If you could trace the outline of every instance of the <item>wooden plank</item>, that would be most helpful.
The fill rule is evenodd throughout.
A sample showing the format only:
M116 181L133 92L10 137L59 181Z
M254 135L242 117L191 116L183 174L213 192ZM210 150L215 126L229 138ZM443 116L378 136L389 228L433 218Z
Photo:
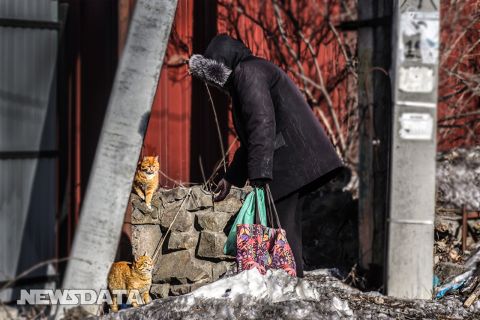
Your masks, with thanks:
M358 86L358 102L360 111L361 123L359 137L359 164L358 168L359 182L359 216L358 220L359 240L359 260L361 268L368 269L373 260L374 224L373 194L374 189L373 170L373 152L372 141L374 138L372 106L373 102L371 98L373 95L373 90L371 73L374 45L373 31L369 28L363 28L358 31L358 52L359 68L358 77L359 81ZM365 20L373 18L374 12L372 2L365 0L360 0L358 4L358 9L359 19Z
M145 124L150 112L177 4L177 0L139 0L132 19L124 51L118 67L91 173L91 177L87 188L79 222L72 249L71 260L69 261L62 287L66 289L92 289L97 291L106 288L106 278L111 264L114 259L118 244L125 211L127 206L137 162L140 152L145 131ZM87 312L96 313L99 306L82 306ZM66 305L55 311L57 318L62 318Z

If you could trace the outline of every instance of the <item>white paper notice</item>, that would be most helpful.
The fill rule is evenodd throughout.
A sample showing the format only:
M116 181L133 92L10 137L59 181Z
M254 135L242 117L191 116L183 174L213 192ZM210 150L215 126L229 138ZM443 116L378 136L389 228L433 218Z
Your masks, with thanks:
M399 89L405 92L428 93L433 91L434 87L434 70L429 67L402 67L399 71Z
M428 113L403 113L400 118L400 129L399 133L401 138L405 140L431 140L433 136L433 130L434 126L433 119L432 115Z
M400 30L401 38L399 42L399 53L400 61L411 60L418 60L425 64L433 64L437 63L439 54L439 16L438 12L430 12L408 11L401 15L400 24Z

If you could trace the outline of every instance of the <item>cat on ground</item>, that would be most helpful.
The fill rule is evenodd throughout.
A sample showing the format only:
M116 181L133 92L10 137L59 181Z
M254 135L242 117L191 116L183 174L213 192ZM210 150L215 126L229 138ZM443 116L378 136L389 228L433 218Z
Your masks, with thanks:
M153 262L151 258L145 254L145 255L139 257L132 263L122 261L113 263L108 276L108 288L111 293L112 299L111 312L118 312L118 304L122 301L117 301L117 297L114 292L116 290L126 290L128 296L131 299L133 307L138 307L139 303L136 299L136 294L131 294L132 290L136 290L142 299L144 304L148 304L151 300L149 293L152 282L152 278Z
M144 200L148 209L152 209L151 204L152 197L155 191L157 190L159 181L159 168L158 156L145 156L139 164L136 172L133 187L134 190L141 199Z

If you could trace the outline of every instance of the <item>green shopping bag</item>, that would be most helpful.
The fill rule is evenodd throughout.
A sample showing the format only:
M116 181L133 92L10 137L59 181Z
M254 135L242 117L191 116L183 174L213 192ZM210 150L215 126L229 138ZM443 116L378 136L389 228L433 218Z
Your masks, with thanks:
M265 205L265 201L264 190L260 188L254 188L254 190L248 194L234 222L228 235L227 240L224 246L224 254L229 255L236 256L237 230L237 225L242 224L255 224L255 204L256 202L259 213L260 221L261 225L267 226L267 221ZM255 200L255 195L258 197Z

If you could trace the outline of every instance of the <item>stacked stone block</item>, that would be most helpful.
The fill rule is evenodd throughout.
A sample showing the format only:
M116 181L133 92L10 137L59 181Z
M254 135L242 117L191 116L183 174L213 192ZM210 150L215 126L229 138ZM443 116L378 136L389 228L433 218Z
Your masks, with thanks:
M152 200L152 210L148 209L143 201L135 194L131 194L132 212L131 216L132 230L132 245L134 257L147 253L152 256L160 241L171 224L171 230L164 242L155 263L151 293L159 297L185 294L205 284L216 280L236 265L234 257L223 255L223 249L229 230L246 194L242 189L233 188L230 194L224 201L214 203L211 193L199 186L188 188L160 189L154 196ZM184 200L190 189L190 196Z

